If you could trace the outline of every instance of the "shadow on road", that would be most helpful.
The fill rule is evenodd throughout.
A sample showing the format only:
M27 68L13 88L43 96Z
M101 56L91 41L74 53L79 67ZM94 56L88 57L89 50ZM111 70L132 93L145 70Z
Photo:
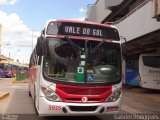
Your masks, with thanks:
M96 116L86 116L88 117L84 116L64 116L66 117L62 116L64 117L60 116L62 117L56 117L58 116L54 117L53 116L51 117L40 117L40 120L102 120Z
M7 118L5 119L9 118L13 118L11 119L15 118L19 120L106 120L104 117L100 118L96 116L56 116L42 117L39 116L34 114L17 114L19 115L15 114L9 114L11 115L7 114L5 116L5 113L2 117L0 114L0 118ZM108 117L107 116L107 120L112 120L112 117L111 119Z

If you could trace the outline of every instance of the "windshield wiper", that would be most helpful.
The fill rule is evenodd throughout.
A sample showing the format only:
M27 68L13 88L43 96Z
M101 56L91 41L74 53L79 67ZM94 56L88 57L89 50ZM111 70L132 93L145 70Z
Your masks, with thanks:
M96 47L91 50L91 53L94 53L100 46L101 48L101 45L106 41L104 40L100 42Z
M76 53L80 53L77 51L82 50L79 46L73 43L71 39L67 36L65 36L66 39L73 48L74 49Z

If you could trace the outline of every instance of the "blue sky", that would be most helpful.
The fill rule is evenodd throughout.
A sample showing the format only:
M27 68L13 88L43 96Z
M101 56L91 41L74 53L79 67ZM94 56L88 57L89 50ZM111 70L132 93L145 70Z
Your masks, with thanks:
M9 14L14 13L18 14L21 19L25 25L26 25L30 28L35 29L33 30L38 30L42 29L45 23L48 19L77 19L85 17L85 13L84 9L86 9L87 5L90 4L94 4L96 0L17 0L17 2L15 4L11 5L2 5L0 6L0 10Z
M97 1L95 0L0 0L0 23L2 26L2 31L1 40L2 38L1 47L2 55L9 56L10 53L10 57L16 60L19 59L21 63L28 63L30 55L32 51L32 47L36 44L37 37L39 36L40 32L43 28L47 20L52 19L80 19L85 18L86 14L85 11L87 7L88 4L93 4ZM33 32L31 31L34 30Z

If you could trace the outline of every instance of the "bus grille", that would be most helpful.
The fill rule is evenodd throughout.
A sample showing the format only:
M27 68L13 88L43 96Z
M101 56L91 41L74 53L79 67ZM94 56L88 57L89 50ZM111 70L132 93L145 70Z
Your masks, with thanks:
M95 111L97 108L97 106L69 106L70 110L73 111L79 112L82 111Z
M104 102L112 93L112 86L73 86L60 84L56 84L56 93L60 96L63 101L64 102L81 103L85 102L86 103L93 103Z

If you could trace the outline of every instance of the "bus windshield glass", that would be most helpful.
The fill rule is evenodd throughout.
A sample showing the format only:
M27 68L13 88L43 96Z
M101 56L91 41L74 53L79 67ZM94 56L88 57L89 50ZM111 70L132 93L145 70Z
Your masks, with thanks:
M82 83L93 84L97 83L104 84L111 84L114 82L120 82L121 78L121 53L120 44L114 43L110 43L105 41L85 40L74 39L64 38L46 38L47 43L46 48L47 48L45 54L43 65L43 74L46 80L57 82L72 83Z
M11 65L5 65L4 70L5 71L11 71Z

